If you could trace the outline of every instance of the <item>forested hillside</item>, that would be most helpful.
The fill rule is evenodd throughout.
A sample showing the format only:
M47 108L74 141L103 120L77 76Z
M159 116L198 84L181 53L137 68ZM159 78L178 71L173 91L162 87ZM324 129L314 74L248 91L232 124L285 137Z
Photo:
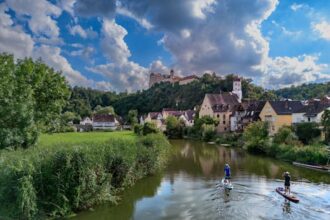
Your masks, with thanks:
M279 97L282 98L288 98L296 100L304 100L314 98L320 98L326 95L330 95L330 83L328 82L326 83L321 83L303 84L299 86L294 86L287 88L280 89L273 92Z
M89 89L77 87L73 88L69 104L66 109L66 111L76 112L83 117L91 114L93 109L98 105L103 106L107 106L112 105L115 109L116 113L122 116L126 116L130 109L137 109L140 115L152 111L159 111L163 108L190 109L201 104L204 97L205 93L215 93L231 91L232 89L232 83L234 75L229 75L222 79L216 76L216 75L204 74L200 80L184 85L165 83L156 84L156 85L149 89L130 94L124 93L105 92ZM244 79L242 83L243 95L245 98L254 99L276 99L276 96L272 92L266 91L262 88L254 85L251 80Z

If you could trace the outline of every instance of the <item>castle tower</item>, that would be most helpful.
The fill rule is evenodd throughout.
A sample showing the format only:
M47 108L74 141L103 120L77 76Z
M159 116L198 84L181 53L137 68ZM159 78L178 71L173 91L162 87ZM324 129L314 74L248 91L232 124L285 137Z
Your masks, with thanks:
M175 70L171 69L170 74L170 78L173 79L174 77L174 71Z
M243 97L242 96L242 92L241 79L239 78L235 78L233 81L233 89L232 93L236 94L238 97L238 101L241 102Z

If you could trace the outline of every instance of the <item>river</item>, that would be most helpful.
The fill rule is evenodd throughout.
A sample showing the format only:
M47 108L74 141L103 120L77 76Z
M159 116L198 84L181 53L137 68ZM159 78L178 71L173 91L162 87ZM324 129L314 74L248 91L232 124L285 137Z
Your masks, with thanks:
M97 207L92 211L80 212L74 219L85 220L98 220L113 219L117 220L134 219L144 220L171 219L300 219L330 219L330 174L310 170L293 166L287 163L260 156L251 155L240 149L227 148L216 145L211 145L196 141L172 140L173 153L165 170L153 176L142 179L134 186L123 193L122 198L118 205L114 206L106 204ZM283 171L289 171L292 178L291 191L300 198L300 203L291 203L275 192L275 188L283 185L282 175ZM232 180L234 187L232 191L226 192L220 183L223 173L224 163L229 163L232 171Z

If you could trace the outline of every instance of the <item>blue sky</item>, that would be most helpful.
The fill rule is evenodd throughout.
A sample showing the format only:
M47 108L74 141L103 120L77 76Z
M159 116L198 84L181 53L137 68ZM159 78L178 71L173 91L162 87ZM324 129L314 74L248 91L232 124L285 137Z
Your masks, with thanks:
M70 84L95 88L103 90L130 91L147 88L149 72L168 73L172 67L178 75L201 75L205 72L215 72L220 75L234 73L253 79L255 83L268 88L276 88L312 82L324 82L330 80L330 0L302 0L298 1L282 0L249 1L243 0L138 0L95 0L0 0L0 51L14 54L17 58L32 57L36 59L40 57L49 65L62 72Z

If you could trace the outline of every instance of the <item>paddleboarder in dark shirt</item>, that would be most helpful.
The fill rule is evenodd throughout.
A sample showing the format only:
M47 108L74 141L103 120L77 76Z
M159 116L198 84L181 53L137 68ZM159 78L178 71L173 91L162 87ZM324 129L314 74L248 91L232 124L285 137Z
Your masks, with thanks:
M284 180L285 180L284 184L285 188L285 194L287 194L287 192L290 196L290 181L291 179L290 175L288 171L286 171L283 176L284 176Z

